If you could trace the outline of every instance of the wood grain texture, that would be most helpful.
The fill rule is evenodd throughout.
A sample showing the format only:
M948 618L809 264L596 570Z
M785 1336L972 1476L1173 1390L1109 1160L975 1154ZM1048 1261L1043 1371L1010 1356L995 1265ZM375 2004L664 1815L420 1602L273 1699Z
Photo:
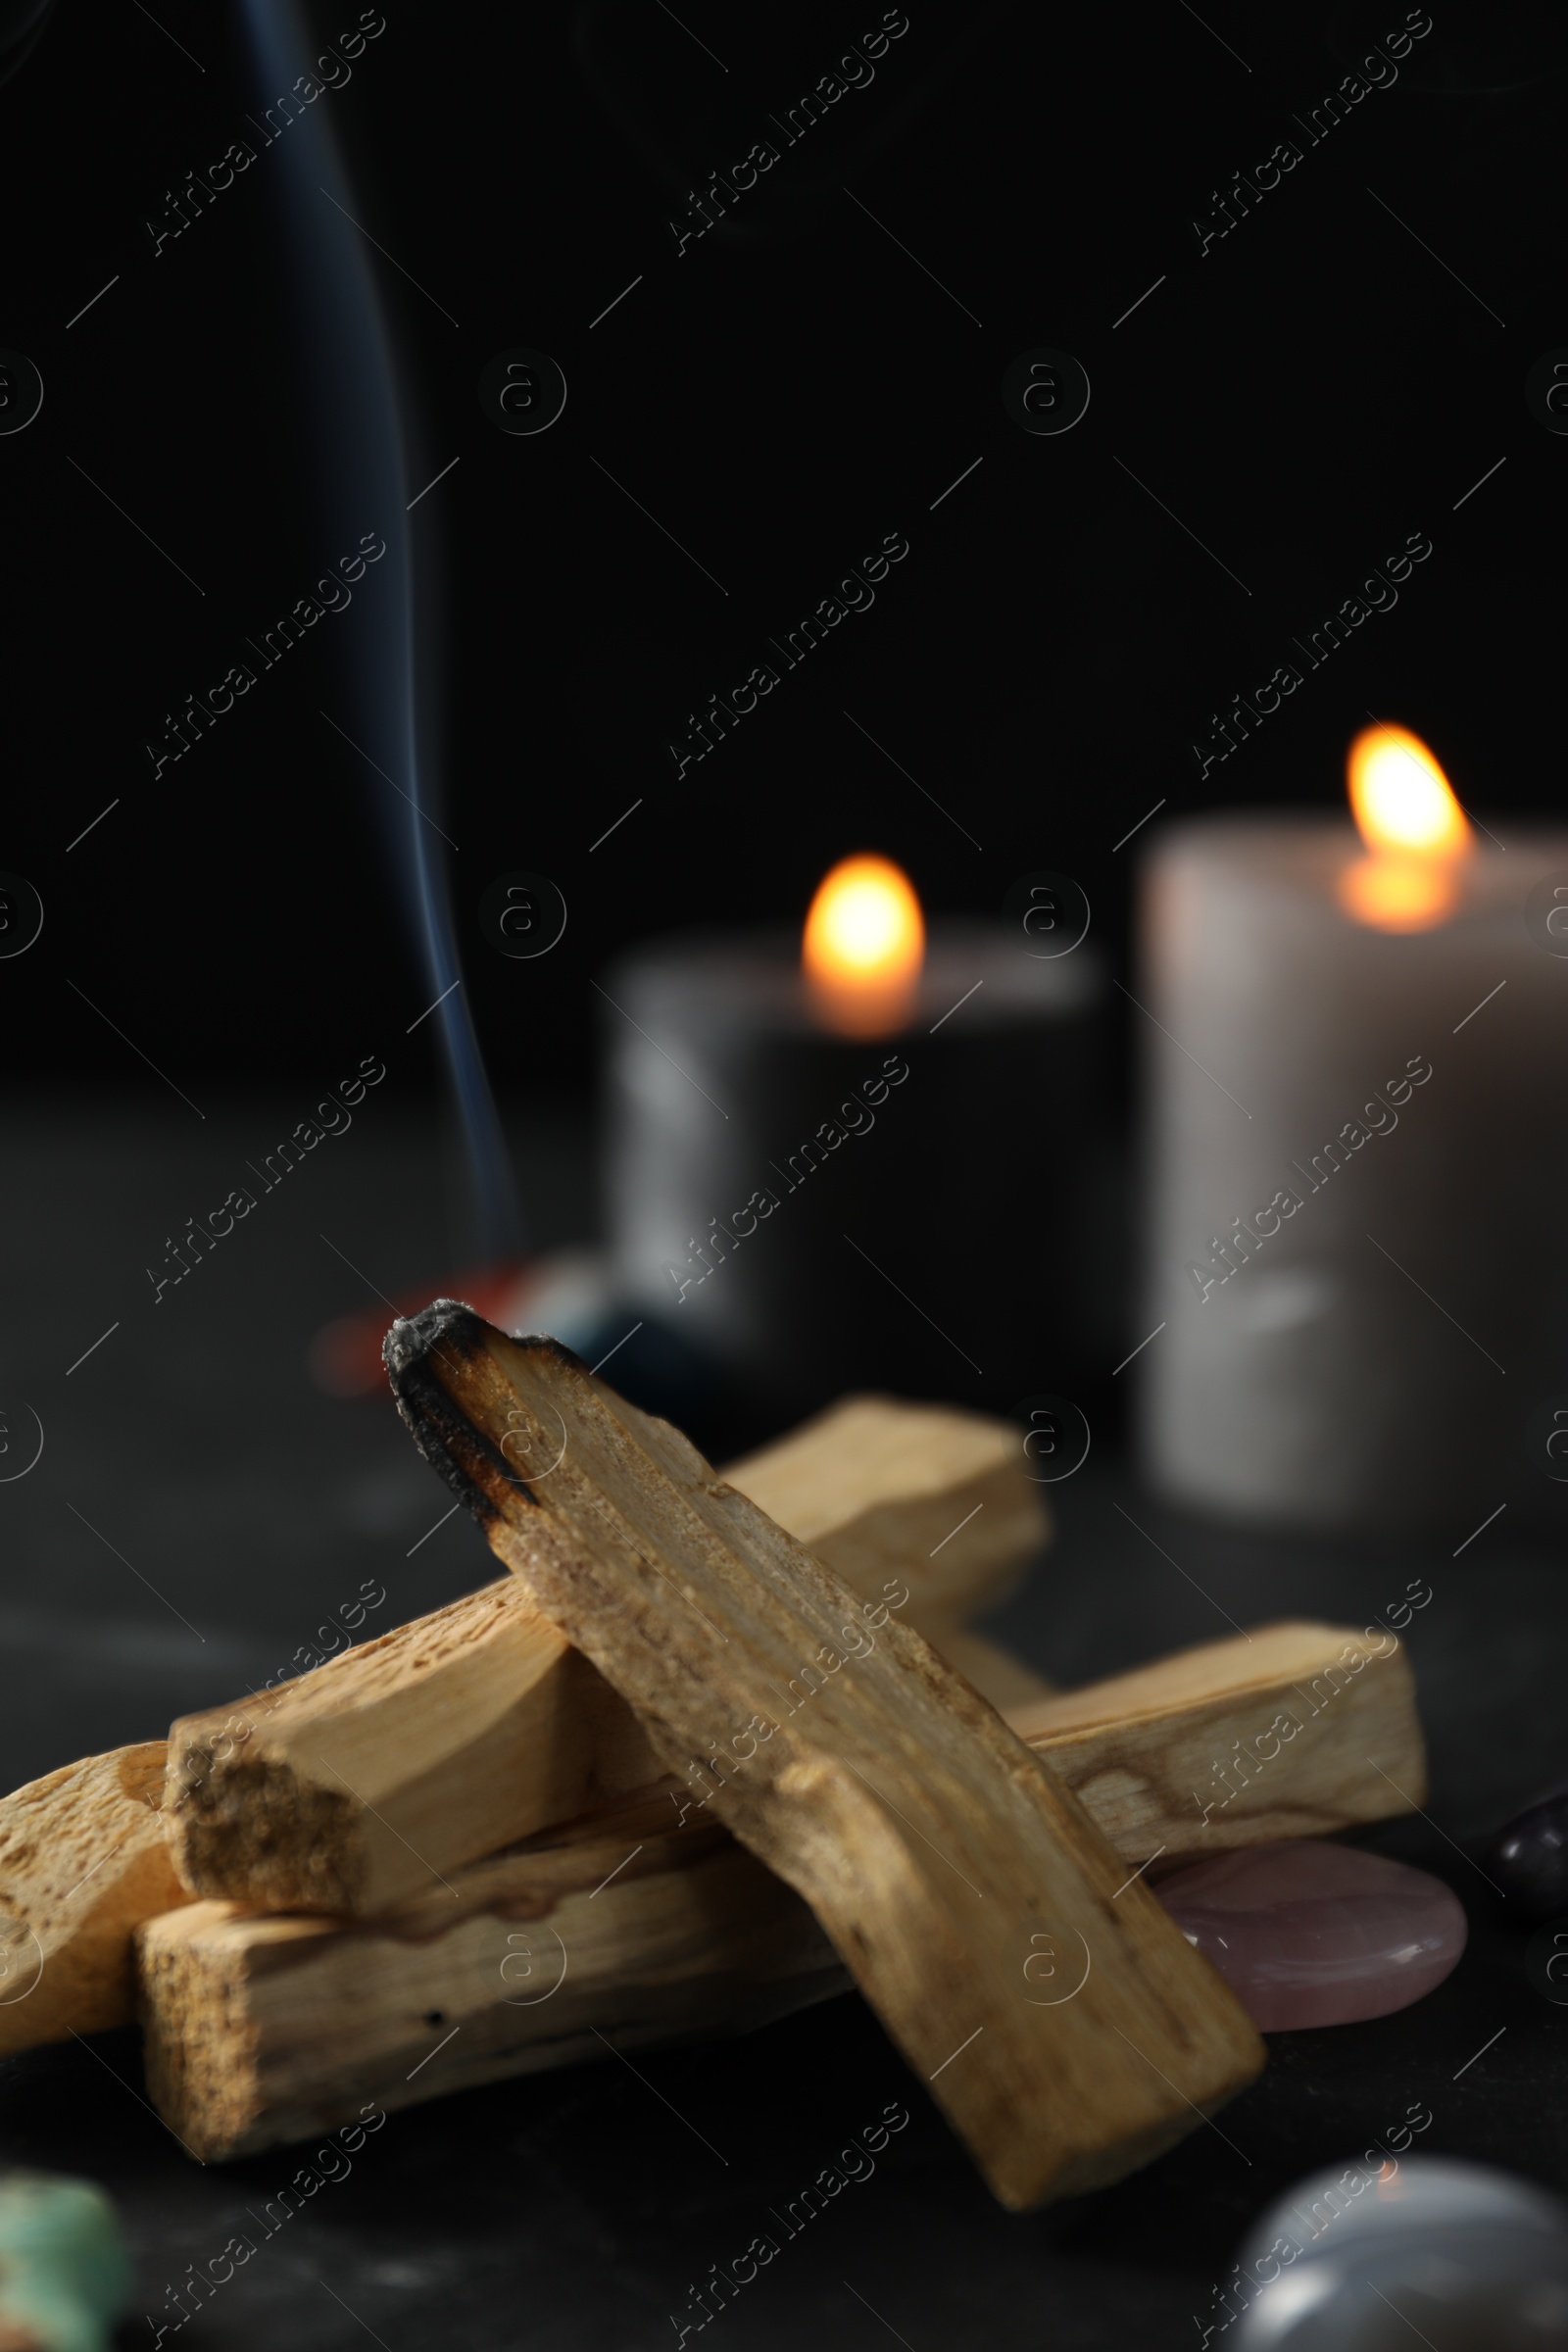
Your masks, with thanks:
M612 1807L593 1835L470 1865L401 1912L352 1924L306 1916L260 1916L208 1900L144 1925L137 1937L148 2092L176 2134L204 2161L236 2156L352 2120L369 2103L388 2110L507 2077L611 2057L613 2051L748 2030L847 1987L850 1980L806 1904L721 1829L690 1823L677 1833L669 1805Z
M965 1677L972 1687L1003 1714L1058 1695L1058 1687L1002 1646L968 1628L960 1619L917 1614L912 1607L903 1614L949 1664Z
M1162 1849L1170 1861L1276 1838L1324 1836L1408 1811L1426 1800L1427 1771L1412 1673L1402 1644L1382 1626L1368 1636L1310 1622L1286 1622L1170 1656L1078 1691L1026 1701L1009 1712L1015 1729L1049 1761L1122 1851Z
M1152 1875L1180 1860L1280 1837L1326 1834L1395 1815L1425 1800L1427 1771L1405 1653L1382 1628L1371 1642L1342 1627L1287 1623L1202 1646L1044 1702L1034 1692L1004 1713L1080 1799L1130 1868L1156 1857ZM164 1743L152 1742L70 1767L0 1802L0 2052L128 2021L131 1932L184 1898L163 1855L155 1801L161 1793ZM638 1950L636 1906L621 1915L625 1972L613 1952L599 1955L592 2021L608 2035L678 2039L707 2030L711 1975L729 1952L736 2022L754 2021L743 1986L755 1966L759 2018L791 1975L764 1936L742 1947L728 1900L761 1901L760 1918L778 1917L753 1875L717 1874L700 1886L718 1959L692 1948L689 1975ZM689 1783L667 1776L554 1831L551 1842L599 1846L607 1839L705 1830L712 1817ZM568 2062L584 2052L546 2034L518 2042L526 2068ZM269 2065L266 2020L239 2006L243 2029L223 2064L243 2075L247 2034L255 2030L262 2075ZM664 1967L662 2006L654 2018L626 2005L650 1968ZM370 2067L354 2075L357 2100L394 2092ZM434 1933L454 1896L426 1873ZM993 1653L998 1682L1030 1676L1000 1650ZM654 1865L641 1865L638 1881L662 1922L665 1898L645 1888ZM52 1956L48 1999L35 1998L45 1944ZM228 1924L220 1947L233 1955L250 1931ZM495 2071L516 2072L504 2039ZM526 1600L512 1578L489 1590ZM434 2004L455 2013L456 1993Z
M141 1940L144 2020L152 2093L174 2132L207 2159L241 2154L352 2120L366 2103L390 2108L481 2082L751 2028L847 1987L852 1981L806 1905L721 1829L690 1787L672 1779L470 1869L397 1915L366 1923L257 1917L228 1904L203 1903L149 1926ZM1310 1707L1355 1638L1341 1628L1297 1625L1260 1629L1053 1700L1047 1739L1054 1770L1076 1790L1131 1871L1164 1842L1171 1861L1281 1835L1281 1818L1333 1827ZM1265 1744L1280 1687L1293 1691L1304 1727L1268 1764L1269 1800L1203 1820L1180 1788L1198 1752L1206 1764ZM1378 1711L1359 1716L1369 1748L1414 1802L1424 1793L1424 1765L1403 1656L1376 1661ZM1341 1772L1347 1821L1374 1820L1408 1808L1389 1780ZM455 2024L462 2035L423 2067ZM1297 1677L1277 1686L1262 1660ZM564 1954L565 1984L550 1990Z
M866 1598L895 1576L910 1584L910 1621L923 1629L927 1618L960 1621L1003 1599L1052 1534L1042 1488L1028 1476L1020 1432L1012 1423L951 1406L926 1405L873 1396L849 1396L784 1438L723 1469L720 1475Z
M273 1692L183 1717L170 1731L168 1824L176 1868L190 1892L270 1907L369 1915L415 1896L457 1867L656 1778L659 1767L632 1711L511 1578L361 1645ZM1049 1535L1049 1521L1012 1426L971 1412L854 1396L736 1467L733 1478L800 1520L795 1531L864 1598L902 1578L911 1609L977 1607L1018 1575ZM1001 1672L994 1653L978 1666Z
M159 1812L163 1797L165 1746L162 1740L124 1747L61 1768L0 1800L0 2054L126 2023L134 2016L131 1934L138 1923L186 1899L168 1853Z
M495 1551L523 1580L537 1604L635 1708L666 1768L712 1778L711 1806L746 1845L803 1896L1003 2201L1017 2208L1112 2180L1169 2145L1260 2071L1264 2048L1230 1990L1196 1953L1079 1806L982 1699L915 1634L870 1606L708 1465L680 1433L631 1408L554 1342L513 1342L453 1301L444 1301L391 1330L385 1350L400 1407L422 1449L477 1515ZM1043 1937L1086 1963L1076 1995L1048 2006L1031 1998L1022 1969Z
M167 1820L172 1853L186 1888L271 1908L369 1914L438 1886L454 1868L654 1777L660 1768L634 1717L591 1666L536 1609L515 1580L503 1580L346 1653L270 1694L181 1719L171 1728Z

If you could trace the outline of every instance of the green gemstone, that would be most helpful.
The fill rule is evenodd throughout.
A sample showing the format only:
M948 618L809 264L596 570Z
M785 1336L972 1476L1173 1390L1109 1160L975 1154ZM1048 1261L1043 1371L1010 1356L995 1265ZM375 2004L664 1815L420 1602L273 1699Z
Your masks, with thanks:
M0 2178L0 2321L32 2333L41 2352L110 2352L113 2324L129 2307L134 2272L111 2201L101 2189L87 2180L39 2173L15 2172Z

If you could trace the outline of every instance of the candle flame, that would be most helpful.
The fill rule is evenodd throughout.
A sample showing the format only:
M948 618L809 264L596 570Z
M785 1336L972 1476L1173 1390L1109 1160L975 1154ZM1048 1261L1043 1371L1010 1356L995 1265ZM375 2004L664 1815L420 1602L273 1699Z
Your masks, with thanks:
M884 1036L904 1025L913 1007L924 956L924 924L917 895L901 869L880 856L861 855L840 861L820 883L808 910L803 940L803 968L814 1007L825 1024L847 1036Z
M1348 788L1353 816L1369 850L1403 852L1439 858L1462 854L1470 845L1470 828L1443 770L1428 747L1415 734L1396 725L1378 725L1361 731L1352 743L1348 761Z
M1438 760L1419 738L1401 726L1379 724L1359 732L1351 746L1347 766L1351 809L1368 852L1340 877L1338 896L1345 910L1366 925L1395 933L1429 929L1446 918L1457 903L1458 868L1474 848L1472 831Z

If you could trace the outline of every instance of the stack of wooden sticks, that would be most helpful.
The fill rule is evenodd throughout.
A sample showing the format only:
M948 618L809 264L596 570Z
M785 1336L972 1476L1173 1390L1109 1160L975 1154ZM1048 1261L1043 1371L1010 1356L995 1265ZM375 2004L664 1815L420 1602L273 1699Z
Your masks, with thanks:
M719 1476L676 1431L633 1408L552 1341L514 1341L443 1300L391 1330L386 1354L399 1406L423 1453L474 1513L510 1575L269 1693L176 1722L169 1739L71 1765L0 1802L0 2052L141 2019L150 2098L188 2149L205 2160L254 2152L383 2108L619 2050L745 2030L858 1984L1004 2202L1017 2208L1112 2180L1171 2143L1258 2073L1265 2052L1236 1999L1151 1895L1143 1865L1379 1820L1424 1792L1422 1743L1402 1650L1351 1677L1345 1630L1301 1622L1261 1628L1063 1695L964 1627L1018 1576L1049 1534L1041 1493L1011 1426L950 1409L856 1397ZM1298 1733L1220 1806L1197 1795L1286 1708Z

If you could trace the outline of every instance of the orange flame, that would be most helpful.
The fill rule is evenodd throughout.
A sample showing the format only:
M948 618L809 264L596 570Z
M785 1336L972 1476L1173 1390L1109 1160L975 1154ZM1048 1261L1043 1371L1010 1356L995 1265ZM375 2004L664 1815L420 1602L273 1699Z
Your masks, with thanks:
M1472 831L1439 762L1420 739L1400 726L1378 724L1357 734L1348 754L1348 772L1351 809L1368 852L1341 874L1337 892L1342 908L1363 924L1395 933L1432 928L1449 914L1458 901L1458 869L1474 848Z
M819 885L808 910L803 940L803 967L812 1004L825 1025L847 1036L881 1037L905 1025L913 1007L924 956L924 925L919 901L905 874L888 859L864 854L840 861Z

